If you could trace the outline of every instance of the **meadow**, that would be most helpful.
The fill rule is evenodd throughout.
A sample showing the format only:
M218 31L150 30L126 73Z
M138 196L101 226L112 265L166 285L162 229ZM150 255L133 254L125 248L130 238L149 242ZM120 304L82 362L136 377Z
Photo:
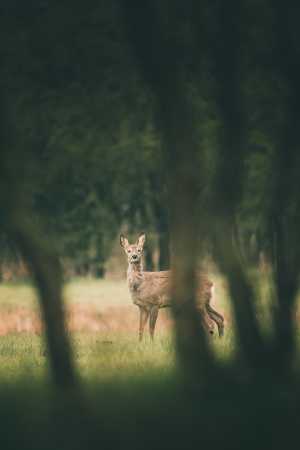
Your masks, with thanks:
M237 448L252 449L281 448L288 432L290 438L297 429L296 424L299 410L297 388L286 390L266 386L243 389L227 385L223 379L212 381L210 391L203 397L178 378L171 311L165 310L160 312L154 344L150 341L148 333L142 343L138 343L138 309L131 303L125 280L101 280L77 279L65 285L65 299L69 336L72 343L76 369L81 382L80 392L57 392L49 382L48 362L37 298L34 288L29 283L4 283L0 285L0 416L1 448L8 449L48 450L101 448L162 449L171 447L175 449L203 447L208 444L210 448ZM226 324L225 335L221 340L215 335L211 341L219 358L227 361L236 350L233 321L224 283L220 277L215 277L215 304L225 316ZM232 439L233 424L237 432L233 446ZM259 313L263 319L265 312L262 306ZM282 426L284 417L284 433Z
M154 344L150 341L147 329L142 343L138 343L138 308L131 303L125 280L103 280L77 279L65 285L65 299L67 322L70 339L72 343L75 363L80 376L85 382L109 379L132 379L133 376L139 378L157 372L161 375L173 373L176 364L176 359L173 335L173 325L171 311L166 309L160 311ZM0 285L0 381L9 383L35 379L43 380L47 378L47 350L45 346L38 302L35 290L29 283L5 283ZM228 356L233 349L231 320L226 297L219 282L216 290L222 293L217 298L218 309L226 314L226 333L221 341L216 335L212 340L220 357Z

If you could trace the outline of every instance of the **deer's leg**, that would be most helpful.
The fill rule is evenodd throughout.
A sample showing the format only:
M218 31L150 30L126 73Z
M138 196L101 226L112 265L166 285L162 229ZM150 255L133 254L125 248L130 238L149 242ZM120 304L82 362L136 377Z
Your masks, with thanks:
M217 324L219 336L222 337L224 334L224 317L214 309L212 307L208 302L206 305L206 307L208 314L213 321Z
M209 315L206 307L202 308L201 307L200 312L203 326L212 336L214 333L214 324L212 320L211 319L210 315Z
M151 340L153 340L154 336L155 327L158 315L159 309L159 307L158 306L154 306L151 308L150 315L149 328Z
M149 312L146 308L140 307L140 316L139 333L139 341L142 341L143 337L144 329L147 322L149 316Z

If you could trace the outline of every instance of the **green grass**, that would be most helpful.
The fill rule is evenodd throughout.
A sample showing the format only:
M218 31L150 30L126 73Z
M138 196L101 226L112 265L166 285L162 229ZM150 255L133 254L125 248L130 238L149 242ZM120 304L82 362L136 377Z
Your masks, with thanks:
M47 377L47 362L44 353L44 346L42 342L42 338L35 335L22 333L20 334L13 334L0 337L0 382L12 383L35 379L41 379Z
M73 349L75 365L82 380L88 383L103 380L115 379L122 380L145 377L151 373L158 373L163 376L174 373L176 362L174 343L169 311L162 311L159 318L155 342L151 344L147 329L145 333L144 341L140 344L137 339L138 319L138 310L131 302L125 281L91 280L85 280L79 279L67 284L65 288L66 306L78 308L92 312L92 320L90 317L85 331L74 331L69 334ZM43 335L32 331L20 332L14 329L18 324L20 312L25 316L39 312L38 303L35 291L30 284L22 284L1 284L0 289L0 332L1 330L1 315L6 327L9 321L13 322L11 331L3 333L0 337L0 382L12 383L23 380L46 380L48 376L48 362ZM217 354L221 359L225 359L232 354L233 346L233 331L228 327L222 341L215 337L212 342ZM227 317L229 313L224 294L219 285L218 309L226 313ZM91 327L100 322L99 330L88 329L91 321ZM80 320L80 313L76 321Z
M152 372L159 371L162 375L170 373L174 368L175 357L174 352L174 346L171 338L166 336L159 336L153 344L146 339L143 343L138 343L135 336L106 335L104 340L102 335L98 333L89 334L75 333L71 338L73 349L75 365L80 376L83 381L96 383L105 380L118 379L122 381L133 377L142 378ZM6 335L0 337L0 383L26 382L33 379L42 381L48 378L48 366L47 351L44 344L44 339L40 336L27 333Z
M34 331L34 315L39 310L34 290L29 284L0 284L0 447L4 450L77 450L93 448L110 449L171 449L222 448L252 450L282 448L297 438L299 410L299 388L294 384L283 386L265 384L244 388L220 377L211 380L210 389L204 393L185 379L183 384L176 367L175 349L172 334L172 324L166 312L161 315L155 342L151 343L147 334L142 344L137 341L138 311L131 303L125 282L76 280L65 287L66 305L79 311L75 321L75 330L69 333L73 349L75 366L81 380L82 390L55 390L49 382L48 360L43 335ZM226 361L232 356L236 347L229 304L221 280L216 280L217 308L225 314L227 324L224 339L213 338L212 343L219 359ZM20 316L29 321L28 332L17 332ZM87 311L86 330L76 331L82 317ZM27 318L33 314L32 322Z
M137 342L138 312L131 302L128 293L126 283L121 281L114 282L107 281L76 280L65 286L66 305L90 308L97 320L97 313L105 318L106 322L120 320L113 315L123 308L125 322L129 314L132 321L136 316L136 323L131 331L127 332L122 329L122 323L117 322L116 329L110 330L106 328L99 331L73 332L69 334L73 350L75 364L81 378L87 381L94 381L113 378L123 379L134 375L142 377L150 371L160 370L163 374L174 369L174 348L171 333L159 333L154 343L150 343L148 333L142 343ZM43 336L32 332L13 332L0 336L0 382L7 382L11 383L19 381L47 379L48 364L47 353ZM1 284L0 289L0 322L6 312L8 320L15 320L20 311L25 311L29 314L38 311L38 304L35 291L30 284Z
M129 380L133 378L142 378L152 373L173 376L176 366L176 357L170 309L161 311L159 316L155 342L151 344L147 328L143 343L138 343L138 309L132 304L125 281L76 279L65 285L64 295L67 308L72 308L77 311L72 330L69 334L73 350L75 365L81 379L87 383L108 380ZM0 285L0 382L12 383L28 379L44 380L48 379L48 360L43 335L37 327L39 307L35 290L29 283L6 283ZM236 353L236 345L234 325L231 308L222 279L215 277L215 307L226 316L225 336L221 340L216 336L210 340L218 360L226 362ZM256 312L263 331L270 333L266 324L270 323L270 311L267 298L269 294L267 286L263 284L257 288L260 293L261 303ZM82 316L86 321L81 326ZM26 329L26 322L30 323Z

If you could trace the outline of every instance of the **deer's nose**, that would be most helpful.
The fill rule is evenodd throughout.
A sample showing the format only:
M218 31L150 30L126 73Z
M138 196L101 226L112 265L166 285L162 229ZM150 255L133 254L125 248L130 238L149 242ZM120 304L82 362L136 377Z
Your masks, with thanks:
M137 254L133 254L132 257L133 260L136 260L138 258Z

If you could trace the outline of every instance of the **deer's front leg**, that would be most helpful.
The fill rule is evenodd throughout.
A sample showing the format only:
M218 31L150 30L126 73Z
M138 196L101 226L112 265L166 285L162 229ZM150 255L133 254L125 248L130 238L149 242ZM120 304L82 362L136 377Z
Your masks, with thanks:
M156 306L156 305L152 307L150 313L150 319L149 326L150 336L153 341L154 335L155 327L158 315L159 310L159 306Z
M139 341L142 341L143 337L144 329L147 322L149 316L149 312L146 308L140 307L140 316L139 333Z

